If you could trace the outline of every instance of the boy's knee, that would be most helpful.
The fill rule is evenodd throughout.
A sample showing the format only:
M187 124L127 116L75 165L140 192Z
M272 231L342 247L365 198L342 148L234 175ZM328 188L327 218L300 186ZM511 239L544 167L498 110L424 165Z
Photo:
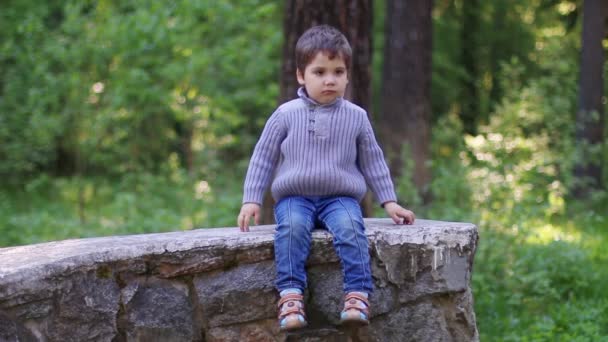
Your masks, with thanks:
M334 230L347 230L364 231L364 224L362 219L357 217L353 217L345 215L337 217L332 223Z
M279 234L283 236L288 236L295 239L299 241L307 241L311 239L312 226L313 224L311 218L305 215L298 213L293 213L278 223L276 229Z

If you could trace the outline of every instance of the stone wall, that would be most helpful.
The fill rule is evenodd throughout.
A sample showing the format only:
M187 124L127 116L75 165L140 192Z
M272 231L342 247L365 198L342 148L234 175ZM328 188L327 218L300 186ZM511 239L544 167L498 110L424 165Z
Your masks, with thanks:
M308 262L309 288L305 296L310 325L306 330L287 335L279 332L276 321L277 294L274 289L273 226L254 227L250 233L240 233L237 228L204 229L182 232L70 240L0 249L0 341L322 341L478 341L470 282L473 261L478 235L473 224L418 220L414 226L397 226L387 219L367 219L366 223L376 290L371 299L372 310L371 325L351 331L337 325L342 304L342 277L338 259L333 249L331 235L324 231L315 231L311 255Z

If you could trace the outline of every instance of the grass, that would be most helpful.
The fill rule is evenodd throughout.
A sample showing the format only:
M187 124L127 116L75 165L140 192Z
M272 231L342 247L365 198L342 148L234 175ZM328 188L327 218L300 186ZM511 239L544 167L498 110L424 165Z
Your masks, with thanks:
M608 256L603 252L608 244L608 221L605 217L579 207L574 215L554 217L547 222L532 218L523 221L523 225L506 230L481 228L479 249L476 256L473 277L473 288L475 296L475 306L481 340L502 341L608 341L608 295L604 289L604 284L608 284L608 270L605 266L608 261Z
M480 228L480 244L476 255L472 281L478 326L482 341L608 341L608 294L603 290L608 281L608 256L605 252L608 241L608 219L600 207L593 210L587 203L570 203L568 209L556 215L542 215L543 209L528 208L522 215L513 215L502 209L479 207L473 215L455 207L441 207L443 214L420 213L434 219L467 220L477 223ZM0 247L72 238L183 230L205 227L233 226L241 201L241 179L195 179L180 171L166 176L134 175L119 180L40 177L23 188L2 188L0 194Z
M206 227L234 226L240 203L240 185L198 179L194 179L181 172L166 176L157 176L146 174L135 175L112 181L105 179L57 178L41 177L25 186L18 188L5 188L0 190L0 222L5 222L0 228L0 247L74 238L174 231Z

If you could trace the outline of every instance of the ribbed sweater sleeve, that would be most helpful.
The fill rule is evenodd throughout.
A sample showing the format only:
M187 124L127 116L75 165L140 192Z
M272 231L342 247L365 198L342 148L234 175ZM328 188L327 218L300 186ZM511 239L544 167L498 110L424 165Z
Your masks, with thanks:
M357 141L358 159L359 167L368 185L376 197L377 201L381 204L391 201L397 200L389 169L385 161L383 153L375 137L371 124L367 118L363 122L363 127Z
M264 195L272 179L273 173L279 159L281 142L286 137L286 127L282 120L282 116L280 110L276 110L267 121L262 133L254 149L249 165L244 185L243 203L255 203L262 204Z

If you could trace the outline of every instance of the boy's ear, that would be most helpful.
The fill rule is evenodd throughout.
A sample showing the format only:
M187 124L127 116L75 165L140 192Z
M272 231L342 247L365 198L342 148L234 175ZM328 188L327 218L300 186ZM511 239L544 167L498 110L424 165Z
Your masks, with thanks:
M300 85L304 85L305 84L304 77L303 73L301 72L299 68L296 69L296 74L298 82Z

